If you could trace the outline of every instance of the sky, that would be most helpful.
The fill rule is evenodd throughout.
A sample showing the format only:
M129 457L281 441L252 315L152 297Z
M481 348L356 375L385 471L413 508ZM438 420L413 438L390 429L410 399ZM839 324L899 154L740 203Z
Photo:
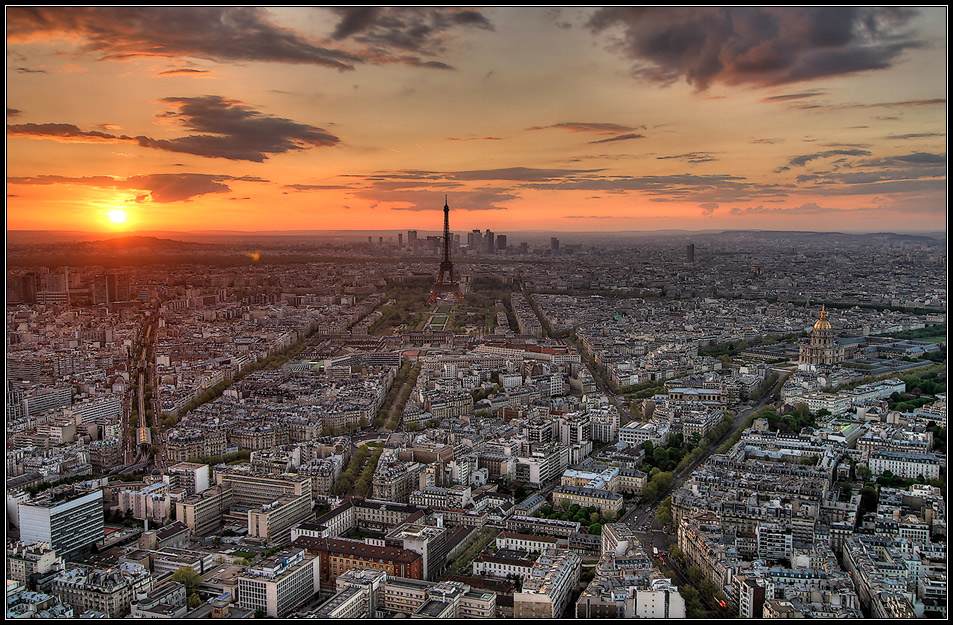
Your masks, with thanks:
M7 7L7 229L118 232L228 230L441 230L445 197L451 209L451 229L590 231L748 229L835 231L946 231L947 8L867 7L492 7L486 8L300 7Z

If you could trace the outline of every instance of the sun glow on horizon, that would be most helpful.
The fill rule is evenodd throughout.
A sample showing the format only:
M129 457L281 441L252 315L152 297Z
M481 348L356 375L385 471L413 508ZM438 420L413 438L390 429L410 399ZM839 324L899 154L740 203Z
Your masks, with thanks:
M120 209L117 208L106 211L106 214L110 222L115 225L119 225L123 224L127 221L128 217L128 213Z

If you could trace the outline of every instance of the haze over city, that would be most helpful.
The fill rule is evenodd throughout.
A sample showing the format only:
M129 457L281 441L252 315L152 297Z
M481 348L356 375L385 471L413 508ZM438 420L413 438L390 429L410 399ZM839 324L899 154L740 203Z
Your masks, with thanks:
M443 197L448 195L456 229L595 231L743 229L842 231L946 231L946 7L609 8L171 7L8 7L7 12L7 230L75 230L109 232L220 230L372 230L418 228L439 231Z

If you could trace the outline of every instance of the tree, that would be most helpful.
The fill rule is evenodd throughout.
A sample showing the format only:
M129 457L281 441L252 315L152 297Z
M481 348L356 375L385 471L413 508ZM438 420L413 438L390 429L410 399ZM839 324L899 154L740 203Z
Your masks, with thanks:
M197 608L202 605L203 602L200 596L196 593L192 593L188 598L188 605L189 609L193 609Z
M198 587L202 582L201 575L189 566L184 566L177 569L171 576L172 580L182 584L186 587L186 594L191 595L197 591Z
M643 489L643 499L650 502L656 501L660 497L670 488L674 480L674 475L670 472L660 472L650 479Z
M656 512L655 517L658 522L664 525L668 525L672 523L673 518L672 513L672 499L670 495L664 499L659 506Z
M669 449L665 447L656 447L652 455L654 464L662 470L669 468L670 456Z
M589 527L588 533L591 535L601 535L602 524L598 523L592 523Z

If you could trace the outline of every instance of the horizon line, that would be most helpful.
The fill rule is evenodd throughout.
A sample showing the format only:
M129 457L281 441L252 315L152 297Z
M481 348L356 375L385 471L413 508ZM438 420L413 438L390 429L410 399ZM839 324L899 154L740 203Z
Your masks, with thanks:
M880 233L895 234L946 234L947 230L806 230L750 228L714 228L694 230L675 228L667 229L641 230L550 230L543 229L525 230L510 230L495 232L497 234L546 233L581 234L676 233L706 233L749 232L782 233L841 234L876 234ZM168 229L132 230L123 232L67 229L8 229L5 233L71 233L116 236L132 236L150 233L207 234L234 234L238 235L257 234L284 234L325 232L344 233L382 232L404 233L409 231L428 232L442 232L442 230L430 230L418 228L386 229L308 229L286 230L180 230Z

